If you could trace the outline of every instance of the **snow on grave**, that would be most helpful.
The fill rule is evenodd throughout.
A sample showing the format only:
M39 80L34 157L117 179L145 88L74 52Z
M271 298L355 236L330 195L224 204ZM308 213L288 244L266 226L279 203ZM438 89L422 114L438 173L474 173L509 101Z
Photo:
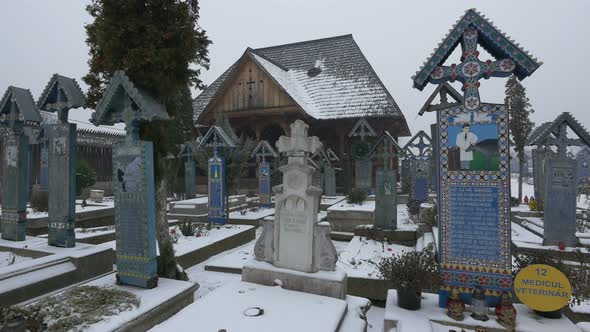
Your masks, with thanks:
M219 288L183 310L167 321L155 327L150 331L182 331L197 328L201 331L219 331L223 329L227 331L253 332L264 331L298 332L303 331L320 331L327 332L339 330L341 319L346 313L349 303L343 300L273 287L244 282L234 282ZM365 330L363 325L357 332Z
M105 303L93 309L86 308L82 315L76 318L74 331L102 332L111 331L144 331L165 320L179 311L194 300L194 293L199 285L192 282L159 278L158 287L151 289L116 284L115 273L107 275L63 291L54 295L54 296L67 298L69 291L78 289L83 290L77 287L88 287L100 292L100 288L109 291L128 292L135 296L127 305L123 305L119 308L114 307L108 312L104 312ZM55 303L50 296L41 299L31 304L45 305ZM65 310L64 314L53 319L64 318L68 321L66 312L76 312L75 307L71 310ZM93 301L84 301L89 306L93 305ZM60 330L55 325L53 329Z
M113 253L111 249L93 245L81 243L72 248L65 248L49 246L46 238L26 237L25 241L19 242L0 240L0 251L5 252L14 252L21 256L31 257L32 259L22 261L0 268L0 306L19 303L80 281L88 279L112 271Z
M174 226L170 227L170 231L175 241L174 245L175 253L178 263L184 268L188 268L201 262L212 256L254 240L256 228L248 225L232 225L214 226L209 230L206 229L206 225L202 223L201 227L196 229L194 236L184 236L180 230L179 226ZM115 249L116 244L115 241L111 241L100 245ZM159 248L156 248L156 249L159 256Z

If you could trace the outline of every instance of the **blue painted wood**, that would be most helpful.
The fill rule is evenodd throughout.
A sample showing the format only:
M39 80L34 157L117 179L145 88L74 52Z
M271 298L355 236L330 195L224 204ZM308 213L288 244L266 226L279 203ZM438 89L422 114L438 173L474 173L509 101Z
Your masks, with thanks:
M157 272L155 202L155 190L153 168L153 147L151 142L130 140L126 140L115 145L113 151L113 188L115 201L116 247L117 283L139 286L145 288L153 288L157 286L158 279Z
M226 224L226 178L225 159L216 155L208 160L208 218L208 222L215 224Z
M49 204L48 241L49 245L61 247L75 247L75 209L76 187L77 149L77 145L76 140L77 136L76 125L67 123L52 124L48 127L49 157Z
M272 208L271 197L271 193L270 170L270 166L268 162L264 161L259 164L258 170L259 190L259 206L263 208Z
M389 170L386 171L380 170L376 172L376 186L375 209L375 226L385 229L397 229L397 190L396 175L395 171Z
M438 163L440 172L438 197L440 242L439 246L442 285L439 294L439 305L444 307L453 287L459 287L463 297L468 299L474 287L480 286L484 289L488 305L494 305L499 299L502 292L511 290L512 286L510 240L510 191L508 114L505 105L482 104L481 111L471 112L460 106L453 106L441 110L437 115L438 129ZM493 148L497 151L498 168L488 170L456 168L450 155L458 153L456 140L457 134L465 123L469 123L471 129L478 137L478 141L489 141L494 138L497 145Z
M116 71L110 82L90 121L96 125L126 122L126 139L115 144L113 148L113 188L115 204L117 283L133 285L145 288L154 288L158 284L156 245L156 220L153 143L139 140L139 127L142 122L169 119L165 106L141 89L136 87L122 71Z
M40 190L44 191L48 191L49 181L49 169L48 171L49 163L49 146L48 142L43 142L41 146L40 159Z
M14 241L24 241L26 237L26 208L29 197L29 177L28 166L29 162L28 139L24 134L21 128L17 128L10 130L3 140L2 173L3 177L2 186L2 204L1 227L1 238Z
M545 162L545 182L544 203L545 201L543 245L557 245L562 243L568 246L576 246L578 242L576 235L576 211L577 163L575 160L567 158L558 158L554 159L550 159Z

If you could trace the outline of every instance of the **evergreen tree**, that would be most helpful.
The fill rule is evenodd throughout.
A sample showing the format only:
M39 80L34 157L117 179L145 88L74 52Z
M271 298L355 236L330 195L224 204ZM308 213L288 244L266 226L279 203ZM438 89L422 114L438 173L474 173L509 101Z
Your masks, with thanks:
M529 99L526 95L526 91L523 85L519 82L515 76L511 76L506 83L506 92L505 103L508 107L510 123L510 132L511 136L519 162L518 195L519 202L522 202L522 187L525 159L525 150L526 142L533 128L534 124L529 117L534 111L531 107Z
M167 177L178 168L166 158L171 154L176 157L179 145L189 139L192 127L192 103L189 87L203 88L203 84L199 77L201 68L209 68L208 47L211 42L198 24L199 8L197 0L92 0L86 9L95 20L86 26L87 40L90 49L89 72L83 79L89 86L87 101L91 107L95 107L102 95L113 73L117 70L124 70L132 82L145 90L164 103L172 120L154 122L143 125L140 132L141 139L152 141L154 145L154 161L156 188L157 235L160 254L158 265L159 274L164 277L175 278L183 277L178 271L171 238L168 231L166 216Z

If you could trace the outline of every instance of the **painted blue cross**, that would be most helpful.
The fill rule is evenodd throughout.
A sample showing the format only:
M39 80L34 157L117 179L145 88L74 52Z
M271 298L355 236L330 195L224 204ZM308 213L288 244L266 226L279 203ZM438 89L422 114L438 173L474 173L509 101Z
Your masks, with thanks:
M419 152L419 156L423 156L425 155L425 151L430 145L424 142L424 136L420 136L419 138L419 142L411 145L414 147L418 148Z
M434 69L430 75L429 82L436 84L440 84L448 81L453 82L457 80L463 83L462 89L464 92L463 102L465 109L472 111L478 109L480 105L479 87L481 78L488 79L491 77L507 77L511 75L517 66L514 61L510 59L503 59L495 61L488 60L484 62L480 61L478 57L480 53L477 51L478 35L477 29L473 27L469 27L464 30L463 37L461 44L462 50L461 63L448 66L439 66Z

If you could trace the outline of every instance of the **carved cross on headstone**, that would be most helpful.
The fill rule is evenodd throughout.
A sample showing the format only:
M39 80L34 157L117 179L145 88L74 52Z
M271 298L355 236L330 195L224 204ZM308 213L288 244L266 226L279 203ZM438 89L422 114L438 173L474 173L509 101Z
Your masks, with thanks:
M290 137L285 136L281 136L275 145L281 153L285 153L288 157L288 163L297 163L306 164L307 157L310 153L314 153L322 147L322 144L316 136L308 137L308 126L302 120L298 120L290 125L291 130Z
M140 126L138 107L128 95L125 95L123 102L123 109L121 112L123 121L126 125L125 129L126 131L126 140L139 140L139 124Z
M20 124L24 121L24 117L23 114L19 113L17 109L17 105L16 101L13 96L10 100L10 109L8 114L4 113L5 114L0 115L0 122L1 122L9 127L12 127L12 129L16 129L15 125Z
M567 137L567 129L568 125L564 122L559 125L559 132L556 138L550 138L546 140L547 145L553 145L557 146L557 150L559 158L567 158L567 147L571 145L580 145L580 141L576 139L571 139Z
M453 82L457 80L463 83L462 89L464 92L463 105L468 110L475 110L479 108L480 104L479 87L481 78L487 79L491 77L506 77L511 75L517 66L512 59L503 59L495 61L488 60L484 62L480 61L478 57L480 53L477 49L478 39L478 33L477 29L471 26L464 31L461 44L462 50L461 63L448 66L439 66L434 69L430 75L429 80L431 83L438 84L443 83L448 81Z

